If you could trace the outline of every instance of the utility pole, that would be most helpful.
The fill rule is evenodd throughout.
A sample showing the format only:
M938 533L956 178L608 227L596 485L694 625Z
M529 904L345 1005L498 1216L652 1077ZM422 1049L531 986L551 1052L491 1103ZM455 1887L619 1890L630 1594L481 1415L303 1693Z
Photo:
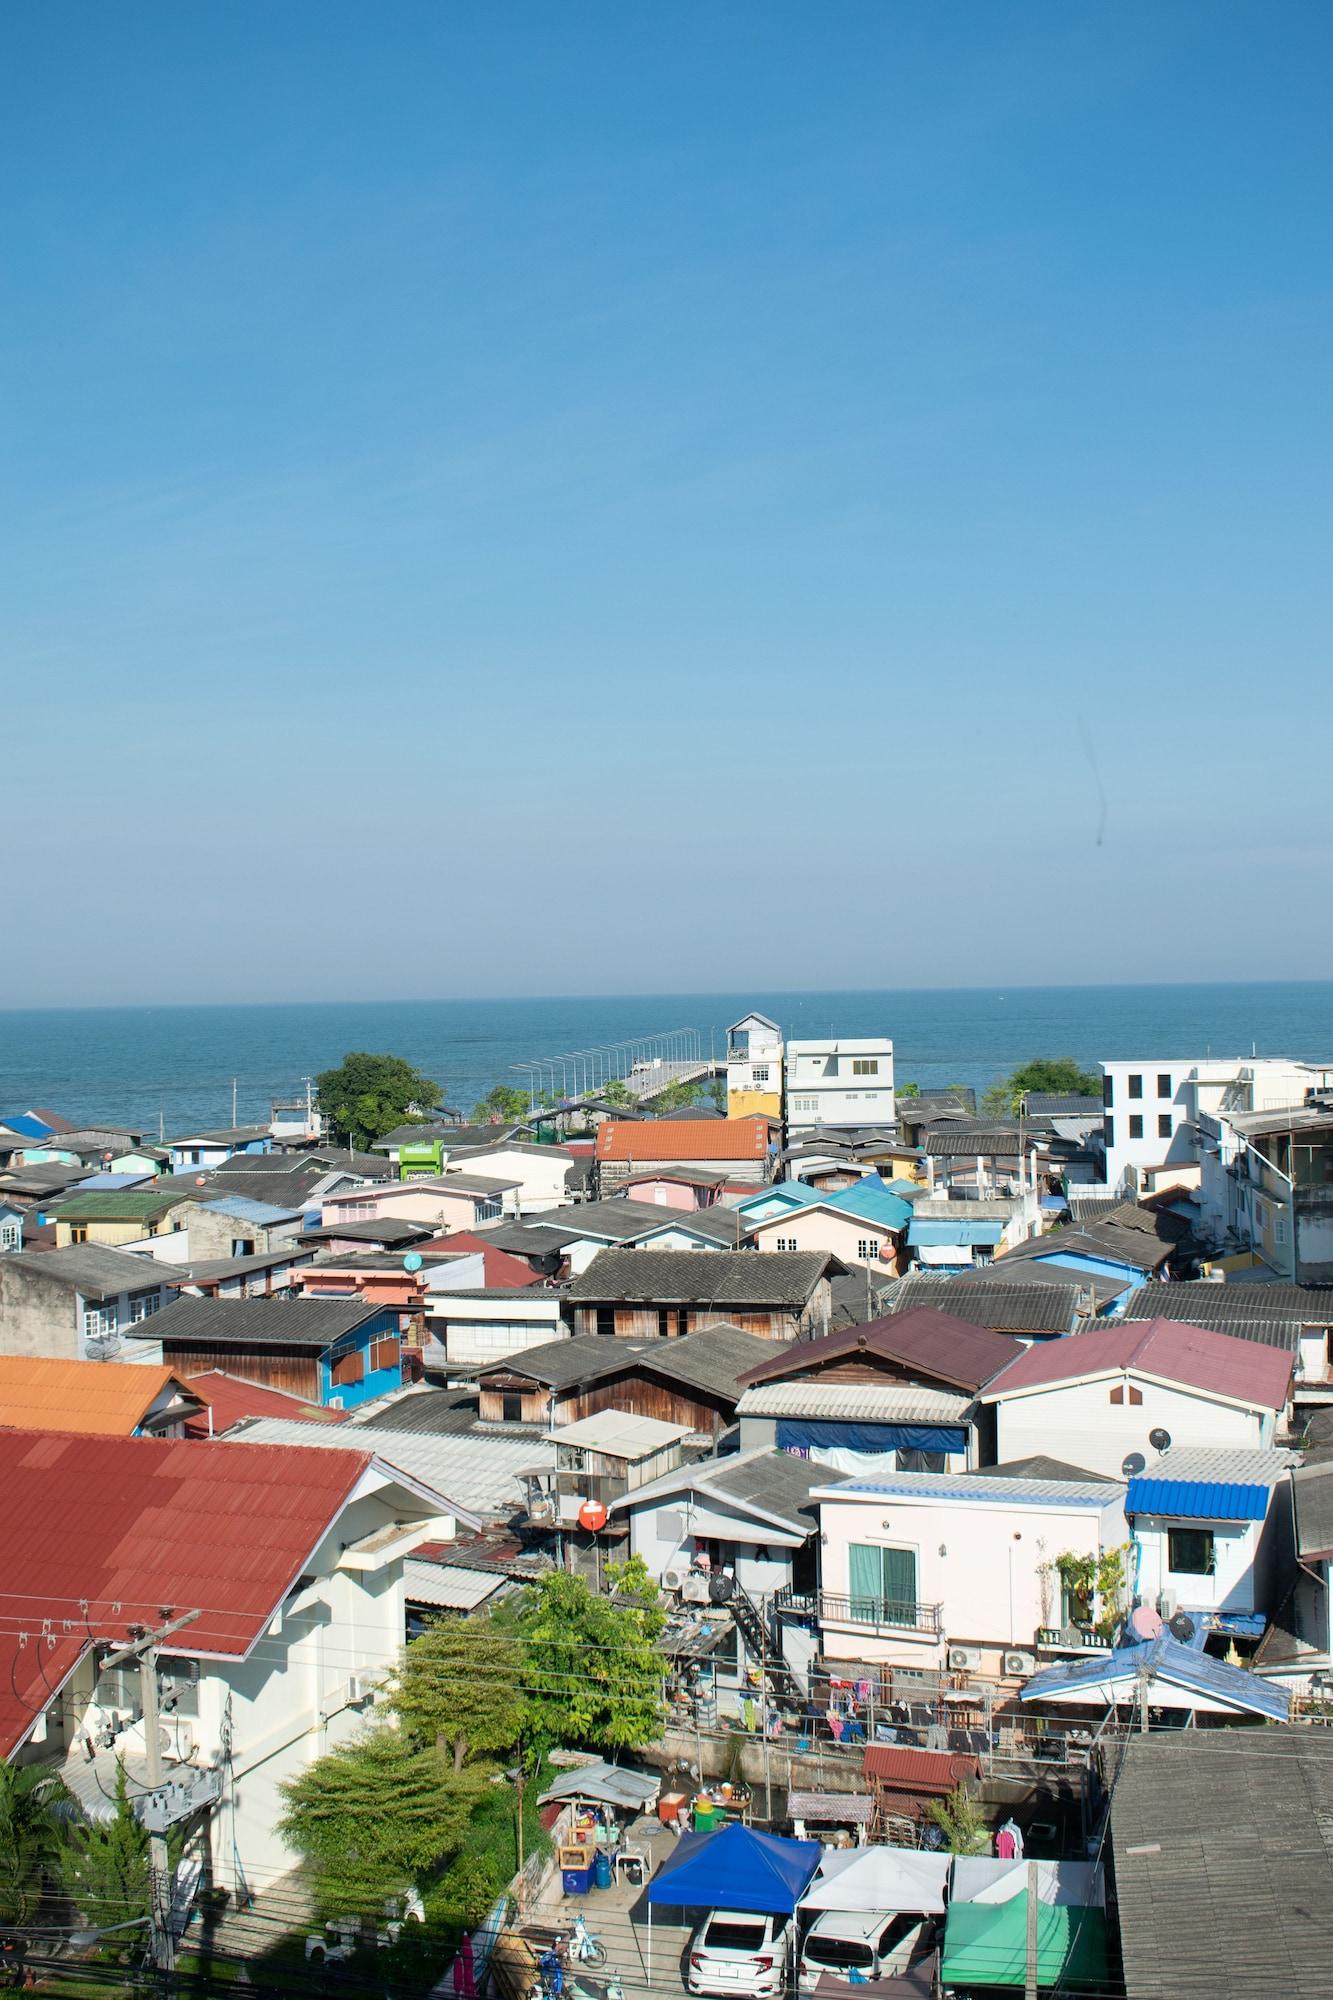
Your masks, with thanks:
M232 1083L232 1129L235 1130L237 1125L237 1079L233 1076Z
M159 1645L168 1637L199 1618L201 1612L192 1609L173 1618L164 1613L165 1622L108 1655L102 1665L110 1668L135 1659L139 1667L145 1746L146 1777L149 1794L160 1791L163 1783L157 1674ZM172 1886L166 1835L167 1817L160 1813L157 1826L150 1826L150 1917L152 1962L162 1977L163 1991L169 1996L174 1989L175 1941L171 1922Z

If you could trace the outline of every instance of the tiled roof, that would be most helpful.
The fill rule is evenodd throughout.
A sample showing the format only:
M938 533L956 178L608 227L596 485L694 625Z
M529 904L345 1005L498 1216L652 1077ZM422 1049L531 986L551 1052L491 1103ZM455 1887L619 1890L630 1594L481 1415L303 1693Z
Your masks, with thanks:
M1066 1256L1077 1256L1125 1266L1131 1270L1152 1271L1167 1262L1176 1248L1174 1241L1164 1241L1144 1231L1101 1222L1077 1228L1057 1229L1015 1246L999 1262L1048 1259Z
M302 1231L301 1241L307 1245L326 1244L332 1241L352 1241L387 1247L420 1246L431 1234L432 1224L424 1222L386 1216L377 1220L371 1219L336 1222Z
M941 1311L917 1307L784 1349L750 1372L747 1384L800 1377L818 1379L818 1369L845 1357L869 1353L969 1392L987 1382L1022 1351L1011 1337Z
M983 1391L983 1401L1114 1372L1138 1373L1258 1409L1281 1410L1286 1400L1292 1366L1291 1357L1275 1347L1251 1343L1187 1323L1158 1318L1151 1321L1098 1326L1069 1338L1034 1346L1010 1364Z
M919 1388L910 1384L853 1384L813 1380L757 1384L745 1390L736 1409L738 1417L798 1418L862 1423L956 1425L966 1422L974 1400L964 1393Z
M0 1431L0 1516L5 1522L6 1637L0 1637L0 1756L12 1751L90 1643L89 1636L123 1641L134 1627L160 1619L165 1608L199 1608L201 1616L172 1637L172 1650L187 1655L244 1657L264 1628L371 1461L368 1449L320 1454L181 1440L71 1436L52 1432Z
M174 1371L164 1366L0 1355L0 1427L28 1429L51 1429L73 1434L130 1436L162 1393L170 1386L185 1388Z
M635 1340L588 1335L554 1340L495 1360L481 1368L482 1379L493 1373L521 1375L556 1389L582 1386L623 1374L640 1373L734 1400L740 1393L740 1376L774 1345L767 1339L722 1322L680 1338Z
M815 1488L836 1483L837 1476L828 1466L781 1451L764 1448L682 1466L629 1493L612 1511L623 1510L676 1493L692 1490L713 1495L752 1510L795 1534L812 1533L818 1519L808 1497Z
M150 1188L137 1187L118 1190L96 1190L86 1193L77 1190L52 1206L51 1213L61 1221L145 1221L157 1218L178 1203L201 1198L201 1190L196 1186L167 1180L158 1182Z
M567 1296L573 1304L602 1301L716 1306L722 1319L727 1305L800 1308L805 1305L835 1260L821 1252L689 1251L615 1250L602 1250L569 1288Z
M129 1336L176 1344L254 1346L275 1343L324 1348L383 1309L364 1300L259 1298L250 1300L182 1295L148 1320L129 1330Z
M769 1141L769 1121L756 1117L732 1120L636 1121L607 1120L597 1129L596 1156L599 1161L765 1160Z
M1293 1473L1293 1493L1298 1552L1303 1560L1333 1555L1333 1460L1304 1465Z
M186 1420L186 1435L194 1437L221 1436L235 1424L247 1418L269 1416L329 1424L341 1424L347 1420L347 1412L310 1404L295 1396L265 1385L254 1384L221 1370L210 1370L187 1378L188 1385L209 1407L202 1415ZM145 1372L137 1364L134 1373Z

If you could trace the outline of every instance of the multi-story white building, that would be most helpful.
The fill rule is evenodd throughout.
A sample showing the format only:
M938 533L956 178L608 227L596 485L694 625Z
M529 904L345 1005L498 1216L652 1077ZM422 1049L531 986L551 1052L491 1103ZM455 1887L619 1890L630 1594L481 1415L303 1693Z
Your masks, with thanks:
M780 1026L761 1014L751 1013L729 1027L727 1053L727 1116L732 1119L755 1115L779 1119L782 1114L784 1048Z
M1230 1118L1305 1103L1312 1092L1329 1089L1333 1067L1278 1058L1208 1058L1132 1059L1102 1062L1106 1182L1114 1187L1129 1183L1137 1193L1142 1172L1165 1165L1178 1169L1181 1180L1195 1186L1206 1174L1207 1138L1220 1143L1227 1161L1234 1157L1235 1143L1229 1127ZM1201 1120L1205 1127L1205 1143L1201 1146Z
M791 1041L786 1046L786 1123L788 1140L819 1128L848 1129L891 1126L895 1118L893 1042L887 1038L832 1039Z

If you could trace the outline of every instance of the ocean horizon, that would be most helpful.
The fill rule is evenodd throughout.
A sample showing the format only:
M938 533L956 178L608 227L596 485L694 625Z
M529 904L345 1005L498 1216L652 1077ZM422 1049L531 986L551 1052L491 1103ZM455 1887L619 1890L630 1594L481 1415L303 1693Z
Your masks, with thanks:
M233 1078L241 1122L267 1121L270 1101L302 1094L305 1080L357 1048L400 1054L440 1083L444 1102L465 1112L497 1082L523 1083L523 1064L685 1028L694 1029L705 1053L722 1051L728 1024L754 1008L777 1020L787 1037L891 1035L898 1083L986 1085L1034 1055L1068 1056L1090 1068L1102 1059L1274 1055L1309 1060L1333 1058L1333 981L1284 981L775 991L395 1001L335 1001L39 1008L0 1010L0 1113L40 1104L78 1119L171 1133L231 1122Z

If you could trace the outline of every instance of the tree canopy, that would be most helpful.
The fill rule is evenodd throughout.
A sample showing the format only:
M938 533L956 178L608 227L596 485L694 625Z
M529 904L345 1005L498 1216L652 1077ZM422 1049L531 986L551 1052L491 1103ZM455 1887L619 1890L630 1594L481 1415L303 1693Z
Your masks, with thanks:
M667 1620L659 1594L641 1557L608 1567L605 1576L612 1595L597 1596L583 1577L558 1571L542 1577L527 1590L514 1619L527 1656L527 1698L534 1734L545 1739L604 1749L630 1748L652 1741L663 1725L662 1695L665 1664L657 1642Z
M406 1647L398 1671L392 1706L409 1729L452 1755L454 1771L460 1771L468 1758L510 1750L522 1737L527 1710L523 1692L524 1648L514 1633L496 1628L488 1617L437 1620Z
M531 1112L530 1094L521 1087L504 1084L499 1084L473 1106L472 1119L475 1124L498 1123L517 1123L528 1119Z
M70 1807L69 1795L60 1777L48 1767L37 1765L16 1767L0 1759L0 1926L22 1927L40 1903L44 1881L57 1877Z
M319 1107L329 1123L330 1135L338 1143L364 1148L398 1126L418 1119L437 1105L441 1092L438 1084L415 1070L405 1059L393 1055L351 1051L337 1068L320 1073L315 1080Z
M1100 1072L1083 1070L1072 1058L1037 1057L1021 1065L1008 1077L997 1081L985 1094L982 1105L988 1112L1017 1115L1024 1097L1032 1093L1077 1095L1101 1098L1102 1078Z
M118 1761L114 1797L116 1811L112 1819L90 1822L80 1819L70 1822L58 1860L65 1892L89 1925L106 1930L148 1916L151 1902L150 1840L130 1801L124 1765ZM168 1860L173 1869L181 1851L181 1832L174 1827L168 1837Z

